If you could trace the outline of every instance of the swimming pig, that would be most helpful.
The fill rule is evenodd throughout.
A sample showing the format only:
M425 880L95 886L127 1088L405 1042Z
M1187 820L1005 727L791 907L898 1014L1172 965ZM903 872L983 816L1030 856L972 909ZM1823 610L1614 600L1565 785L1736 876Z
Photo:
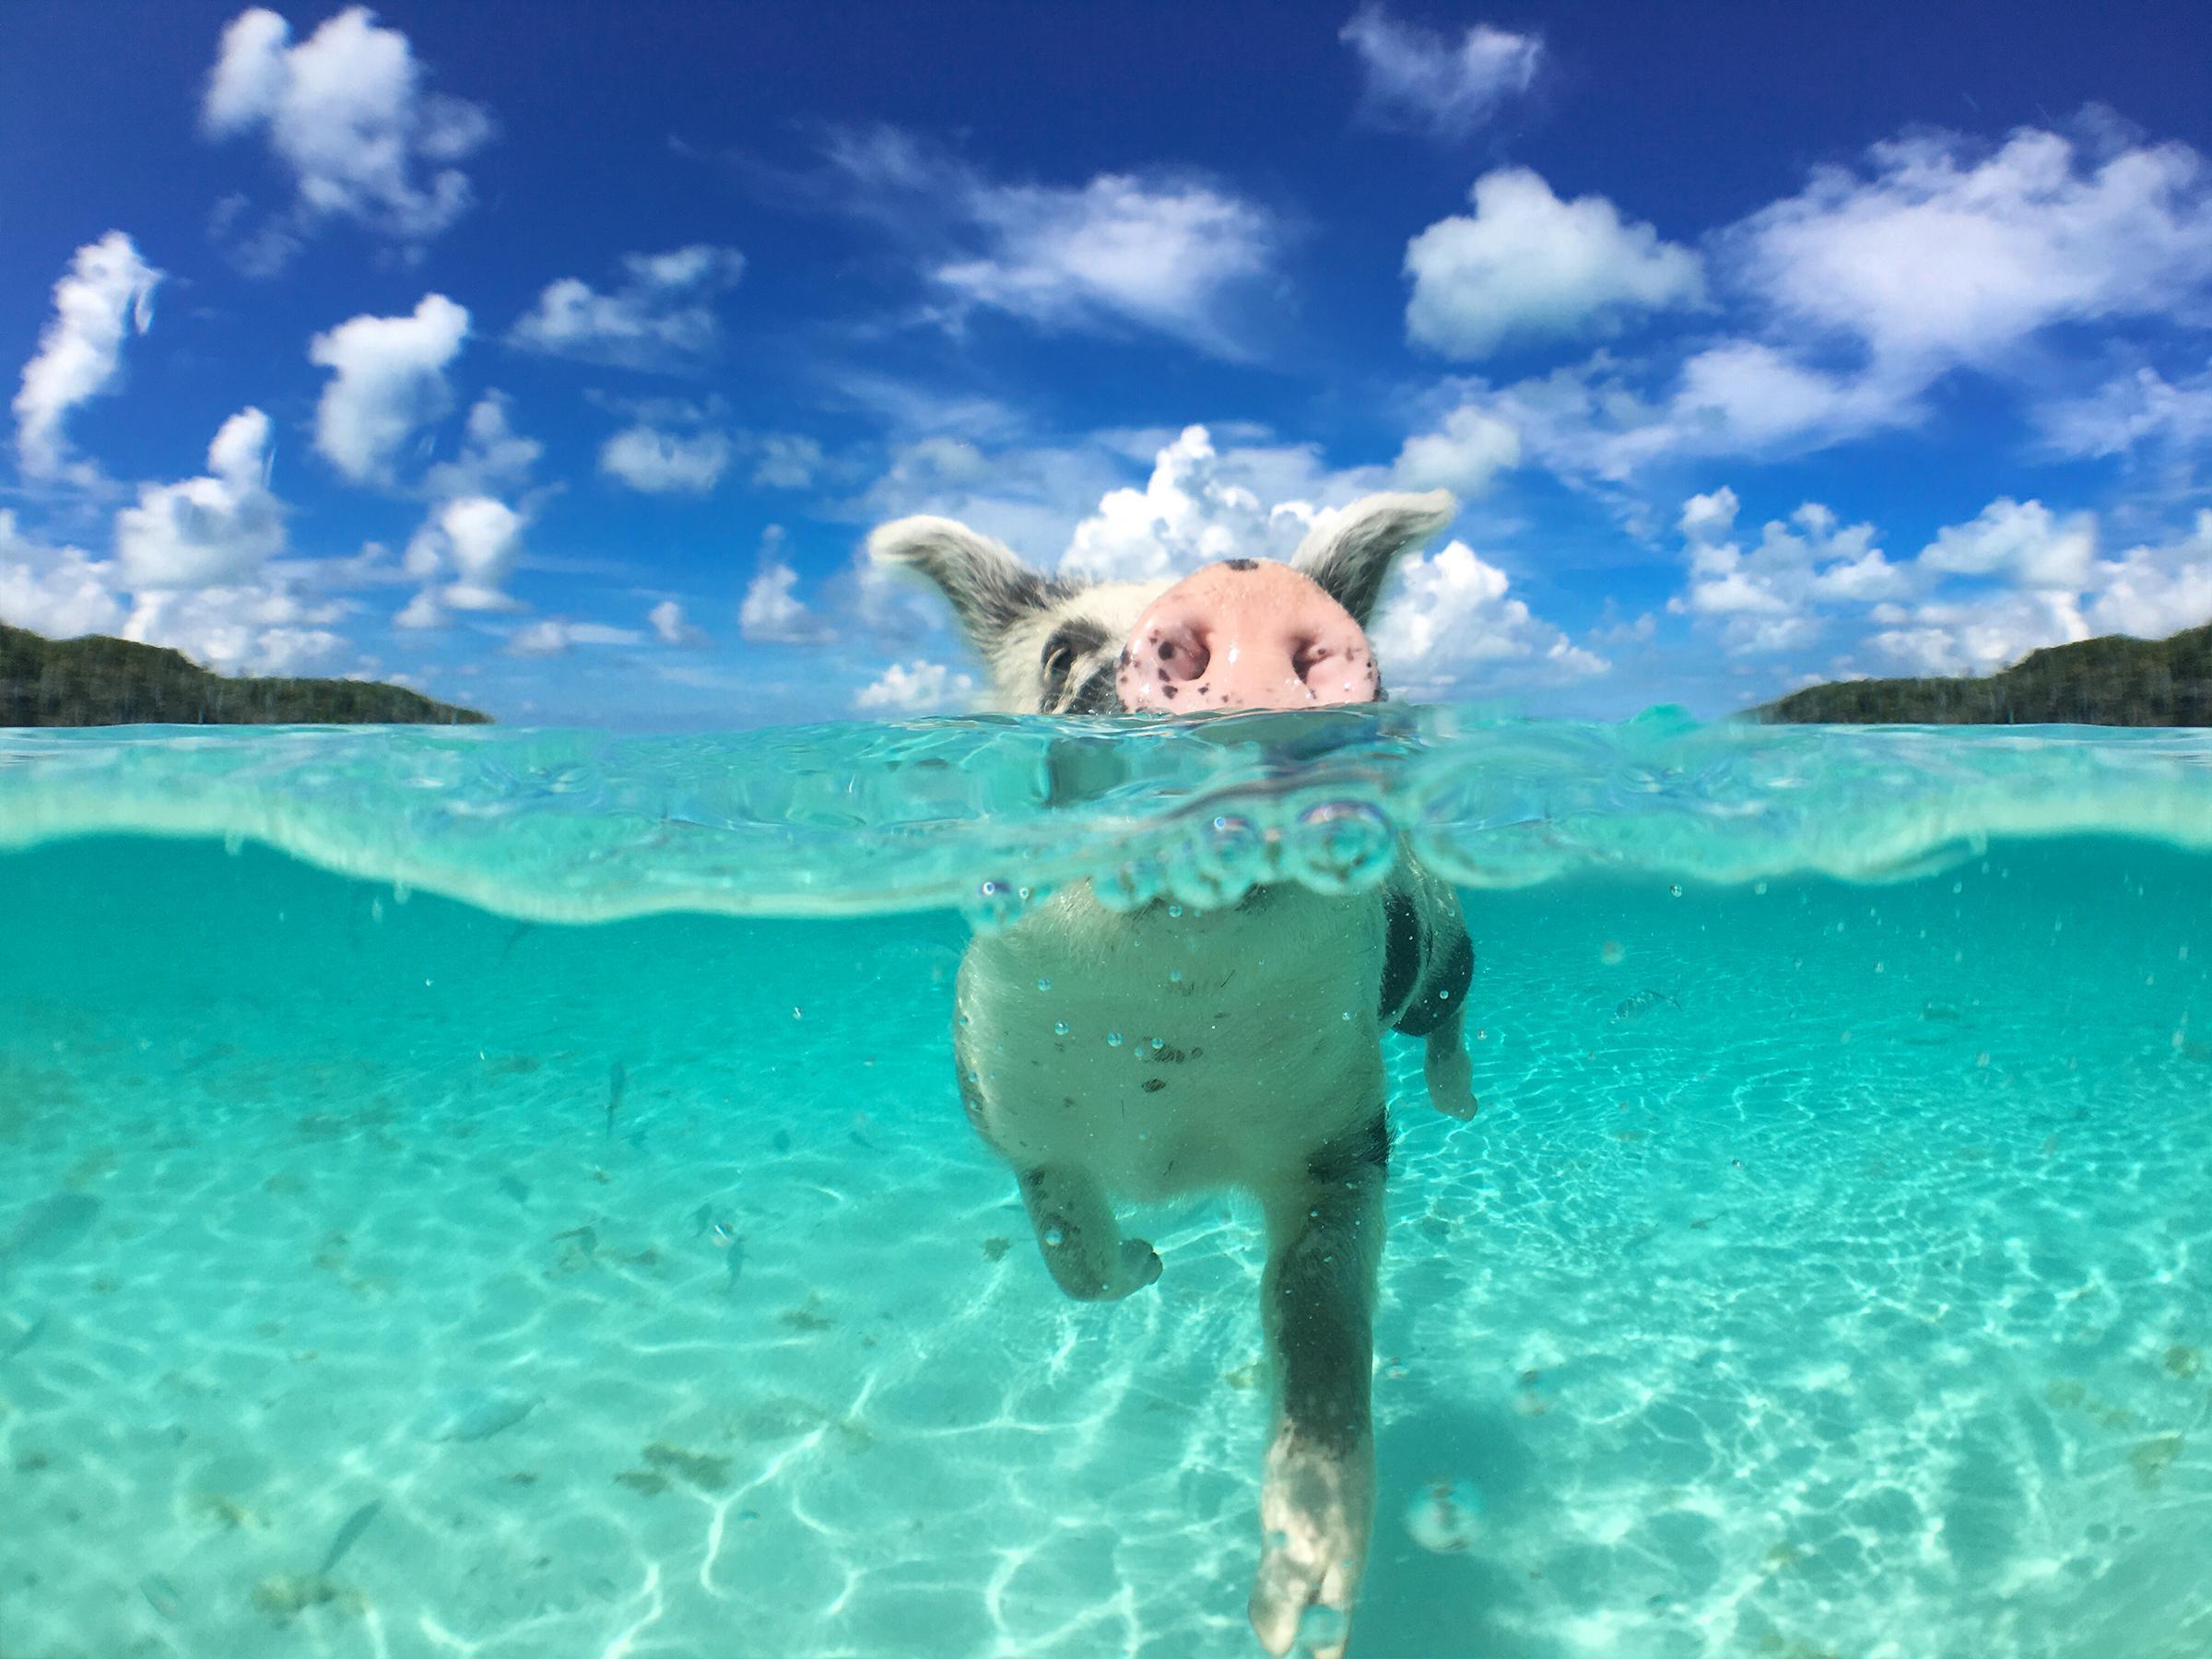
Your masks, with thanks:
M1371 1418L1371 1329L1390 1138L1381 1035L1385 1028L1426 1039L1426 1079L1433 1105L1457 1118L1476 1111L1461 1020L1474 958L1453 892L1402 853L1391 876L1366 892L1330 896L1293 884L1256 887L1232 907L1108 909L1086 885L1064 889L1006 929L974 937L959 971L954 1041L959 1093L971 1123L1014 1171L1046 1265L1064 1293L1081 1300L1118 1300L1155 1282L1162 1264L1147 1241L1122 1237L1112 1203L1234 1186L1263 1206L1269 1249L1261 1293L1276 1402L1260 1506L1265 1546L1249 1608L1260 1641L1278 1656L1302 1637L1323 1659L1340 1653L1366 1555L1375 1499ZM1230 559L1176 582L1089 583L1031 571L999 543L944 518L904 518L873 533L870 554L933 582L990 669L996 708L1047 714L1282 709L1373 701L1382 687L1364 626L1396 556L1448 524L1455 503L1442 492L1371 496L1310 534L1289 562Z

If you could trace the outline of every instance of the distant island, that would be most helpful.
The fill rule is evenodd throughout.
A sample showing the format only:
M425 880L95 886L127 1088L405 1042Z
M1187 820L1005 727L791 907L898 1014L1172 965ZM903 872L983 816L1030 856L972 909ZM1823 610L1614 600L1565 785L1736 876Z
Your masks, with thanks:
M2039 650L2010 667L1985 677L1871 679L1813 686L1748 711L1745 718L1774 724L2070 724L2123 726L2212 726L2212 624L2155 641L2114 635Z
M86 726L138 724L488 724L488 716L391 685L342 679L230 677L207 671L176 651L99 635L58 641L0 623L0 726Z

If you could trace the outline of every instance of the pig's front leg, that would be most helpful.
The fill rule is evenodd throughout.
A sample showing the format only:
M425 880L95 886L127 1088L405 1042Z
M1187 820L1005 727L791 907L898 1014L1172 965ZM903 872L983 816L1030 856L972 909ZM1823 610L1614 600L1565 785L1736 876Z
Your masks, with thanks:
M1157 1280L1162 1272L1160 1259L1147 1241L1123 1239L1109 1200L1098 1182L1084 1171L1065 1166L1045 1166L1022 1172L1018 1183L1045 1263L1065 1294L1077 1300L1118 1300Z
M1371 1123L1327 1143L1311 1157L1302 1182L1267 1198L1270 1256L1263 1282L1264 1316L1274 1368L1277 1404L1262 1491L1263 1553L1250 1603L1251 1623L1268 1653L1285 1655L1301 1637L1317 1659L1339 1659L1363 1568L1372 1523L1374 1477L1371 1412L1373 1302L1383 1225L1383 1188L1389 1147L1388 1125L1379 1104Z

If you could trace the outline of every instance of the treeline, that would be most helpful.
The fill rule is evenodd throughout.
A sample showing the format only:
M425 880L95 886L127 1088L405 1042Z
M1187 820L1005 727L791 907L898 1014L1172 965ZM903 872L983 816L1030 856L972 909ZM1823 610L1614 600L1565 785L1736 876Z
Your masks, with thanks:
M1833 724L2070 724L2128 726L2212 726L2212 624L2154 641L2112 635L2037 651L2009 668L1984 677L1851 680L1808 688L1747 712L1749 718L1771 723Z
M487 724L489 717L396 686L343 679L229 677L204 669L177 652L100 635L57 641L30 631L0 624L0 726L76 726L139 724Z

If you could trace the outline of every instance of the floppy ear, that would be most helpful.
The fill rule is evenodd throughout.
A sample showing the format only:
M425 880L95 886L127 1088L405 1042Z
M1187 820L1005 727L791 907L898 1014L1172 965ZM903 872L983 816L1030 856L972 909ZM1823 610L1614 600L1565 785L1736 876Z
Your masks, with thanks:
M944 595L972 645L987 661L1014 623L1076 592L1075 585L1030 570L1002 544L957 522L933 516L913 516L881 525L868 537L867 551L877 564L913 571L931 582Z
M1347 506L1328 524L1311 532L1293 555L1290 564L1317 582L1365 627L1396 558L1408 547L1429 539L1451 523L1457 511L1457 500L1448 490L1439 489L1425 493L1382 493L1363 498Z

